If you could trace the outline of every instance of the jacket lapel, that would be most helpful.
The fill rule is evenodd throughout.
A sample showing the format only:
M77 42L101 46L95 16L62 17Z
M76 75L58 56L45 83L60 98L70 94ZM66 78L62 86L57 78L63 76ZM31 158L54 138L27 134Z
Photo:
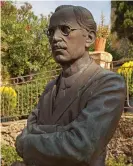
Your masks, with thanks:
M59 120L62 115L69 107L78 97L79 96L80 96L84 88L88 82L91 82L93 76L98 72L95 71L98 71L99 67L93 60L90 65L89 63L89 65L88 68L83 72L79 79L74 83L73 84L67 91L67 92L64 97L63 97L57 101L56 100L55 106L55 110L51 116L50 120L52 124L54 124Z
M56 81L54 81L54 83L48 87L42 95L39 102L39 111L38 120L38 124L50 124L50 120L52 112L53 98L53 94L55 90L56 86Z

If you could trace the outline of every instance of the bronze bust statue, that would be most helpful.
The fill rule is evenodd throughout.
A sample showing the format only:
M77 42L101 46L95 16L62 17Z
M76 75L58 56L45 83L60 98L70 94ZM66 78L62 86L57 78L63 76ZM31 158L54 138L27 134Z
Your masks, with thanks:
M115 73L102 68L93 61L88 54L88 49L95 40L96 34L96 24L92 15L87 9L79 6L64 5L57 8L51 17L49 27L47 33L52 50L53 56L56 62L62 66L62 70L60 74L56 79L49 83L41 96L37 106L29 116L26 127L16 139L16 149L19 155L23 158L24 162L23 164L18 162L12 165L45 166L105 166L105 161L106 147L113 135L115 131L121 116L123 110L125 97L125 86L124 79Z

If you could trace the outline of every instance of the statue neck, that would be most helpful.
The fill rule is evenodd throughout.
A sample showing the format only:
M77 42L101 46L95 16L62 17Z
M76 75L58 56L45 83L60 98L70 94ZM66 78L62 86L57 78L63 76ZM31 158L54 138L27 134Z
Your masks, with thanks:
M90 58L88 53L86 54L72 63L71 64L67 64L62 66L63 70L63 77L68 77L73 75L74 74L75 74L80 71L82 72L88 65L89 61L90 63Z

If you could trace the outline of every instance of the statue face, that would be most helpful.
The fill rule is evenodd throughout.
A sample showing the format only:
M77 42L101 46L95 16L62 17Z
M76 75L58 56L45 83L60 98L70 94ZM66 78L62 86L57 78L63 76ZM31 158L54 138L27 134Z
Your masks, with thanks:
M53 14L50 20L49 30L48 31L49 40L52 50L53 56L56 62L60 63L62 65L68 63L70 63L75 60L83 56L85 52L85 49L86 39L83 32L84 31L79 25L76 20L76 18L72 9L71 8L69 9L62 9Z

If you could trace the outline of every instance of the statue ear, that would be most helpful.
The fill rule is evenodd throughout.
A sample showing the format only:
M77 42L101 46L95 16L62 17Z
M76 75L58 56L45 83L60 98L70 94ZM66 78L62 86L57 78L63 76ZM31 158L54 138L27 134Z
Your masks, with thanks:
M95 41L96 37L96 33L94 31L90 31L90 33L89 31L86 39L86 46L85 44L86 48L89 48Z

